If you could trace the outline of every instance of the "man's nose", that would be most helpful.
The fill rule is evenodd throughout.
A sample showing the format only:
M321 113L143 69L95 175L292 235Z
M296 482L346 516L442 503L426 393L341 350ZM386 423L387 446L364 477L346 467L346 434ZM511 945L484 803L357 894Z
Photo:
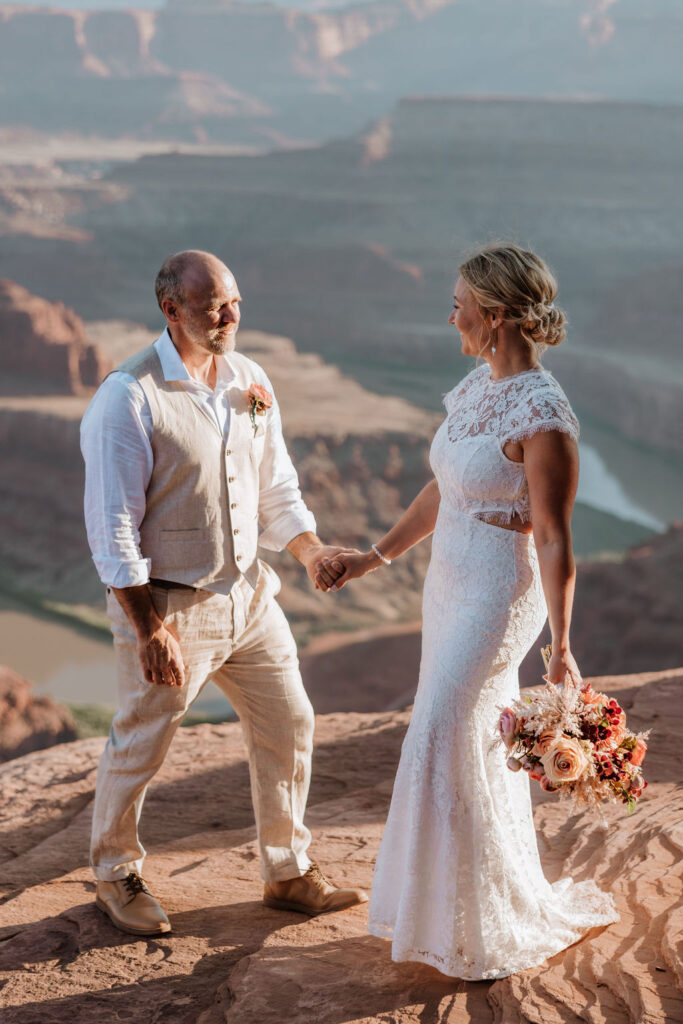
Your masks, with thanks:
M233 309L229 308L224 311L222 318L223 323L239 323L239 309Z

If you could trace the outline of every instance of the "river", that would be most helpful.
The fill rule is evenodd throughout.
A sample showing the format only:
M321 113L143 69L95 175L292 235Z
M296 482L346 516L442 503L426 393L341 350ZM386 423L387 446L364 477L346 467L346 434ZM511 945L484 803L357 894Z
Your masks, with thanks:
M115 659L112 641L68 624L58 618L36 613L10 598L0 595L0 661L34 683L36 696L48 695L65 704L94 704L115 708L117 703L117 692ZM229 702L213 684L208 684L194 703L193 710L209 715L227 715L232 711Z

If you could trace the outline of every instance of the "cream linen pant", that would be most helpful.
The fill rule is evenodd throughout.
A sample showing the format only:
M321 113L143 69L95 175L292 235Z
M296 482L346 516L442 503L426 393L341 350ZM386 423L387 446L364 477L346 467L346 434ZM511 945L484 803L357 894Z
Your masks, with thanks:
M279 588L279 581L273 569L262 563L255 592L242 576L229 596L203 591L150 587L156 610L178 638L185 663L186 685L176 689L146 682L138 659L136 635L114 594L108 592L107 603L117 658L119 705L99 767L92 827L91 866L99 880L123 879L131 870L141 874L145 852L138 835L138 823L147 786L163 762L172 739L188 708L210 677L219 686L239 716L248 750L252 794L261 858L261 873L264 881L277 881L301 875L311 866L306 852L312 837L302 822L309 788L314 716L300 676L295 643L286 619L273 597Z

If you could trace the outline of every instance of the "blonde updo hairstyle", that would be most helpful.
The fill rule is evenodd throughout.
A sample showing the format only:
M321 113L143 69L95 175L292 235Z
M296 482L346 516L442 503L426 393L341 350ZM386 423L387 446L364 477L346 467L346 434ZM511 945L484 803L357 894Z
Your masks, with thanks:
M506 321L517 326L522 336L530 345L535 346L539 355L546 347L559 345L566 335L566 315L553 303L558 291L556 278L544 261L531 251L525 250L512 243L495 242L487 245L471 255L459 268L459 273L471 290L482 314L493 313L502 307Z

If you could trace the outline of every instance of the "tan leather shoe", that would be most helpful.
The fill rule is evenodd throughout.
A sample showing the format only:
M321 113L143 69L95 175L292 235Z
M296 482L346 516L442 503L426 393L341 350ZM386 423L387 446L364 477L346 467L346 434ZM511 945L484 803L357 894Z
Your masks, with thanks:
M269 908L302 912L311 916L337 911L368 901L368 896L362 889L348 888L337 888L328 881L320 870L317 864L313 863L304 875L283 881L267 883L264 889L263 904Z
M159 902L152 896L141 877L135 873L130 873L125 879L110 882L98 881L96 891L96 904L110 919L114 925L122 931L136 935L156 935L171 932L171 925Z

